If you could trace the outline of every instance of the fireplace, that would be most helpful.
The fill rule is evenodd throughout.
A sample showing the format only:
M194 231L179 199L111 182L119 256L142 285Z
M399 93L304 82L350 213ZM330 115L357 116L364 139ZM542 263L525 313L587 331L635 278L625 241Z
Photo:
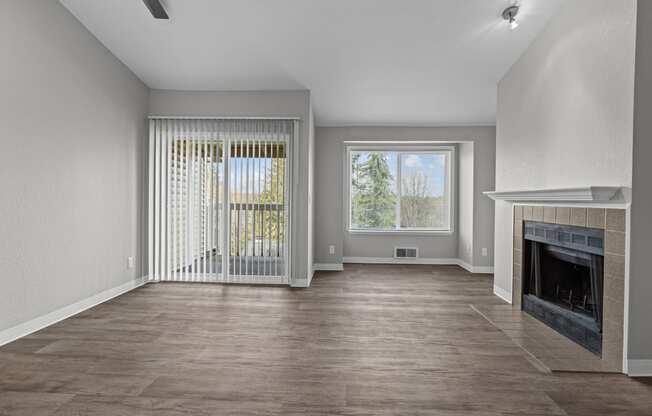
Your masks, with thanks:
M523 242L522 309L544 323L597 355L602 354L603 296L604 230L531 221L524 221Z
M542 361L551 360L548 368L571 371L581 368L585 371L622 371L623 367L626 255L627 228L626 224L627 210L620 208L515 204L513 208L513 254L511 302L516 309L545 323L549 328L542 328L536 321L523 326L525 337L535 345L545 346L535 338L544 334L550 342L544 344L557 349L552 355L548 350L544 355L530 351ZM577 354L579 350L587 351L585 355ZM536 249L532 248L536 241Z

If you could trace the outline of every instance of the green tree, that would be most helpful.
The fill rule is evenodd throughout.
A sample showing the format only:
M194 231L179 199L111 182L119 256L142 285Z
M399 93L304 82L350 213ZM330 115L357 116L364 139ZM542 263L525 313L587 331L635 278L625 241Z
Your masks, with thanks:
M265 176L265 188L261 195L261 202L266 205L269 209L264 211L260 222L264 224L262 232L264 239L269 243L271 241L270 254L278 256L282 255L281 251L285 236L285 179L285 158L274 158L270 160L270 165Z
M380 229L395 228L395 213L396 195L392 188L394 179L389 166L387 155L379 152L371 152L366 160L361 162L361 156L358 152L352 155L352 182L353 198L352 205L353 209L352 220L354 225L363 228L376 228Z

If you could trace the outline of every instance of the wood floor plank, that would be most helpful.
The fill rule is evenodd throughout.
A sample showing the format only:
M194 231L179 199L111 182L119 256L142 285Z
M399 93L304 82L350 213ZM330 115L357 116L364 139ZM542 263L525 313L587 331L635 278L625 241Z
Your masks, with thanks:
M547 358L555 353L543 338L518 338L522 312L505 310L505 303L493 295L492 276L471 274L456 266L347 265L344 272L318 272L309 289L169 283L145 286L0 348L0 414L67 415L372 415L509 416L518 415L652 415L652 383L616 374L555 373L544 370L519 344L537 342L532 348ZM502 332L476 310L501 311Z
M241 416L280 415L281 404L276 403L236 401L177 398L173 399L145 397L131 397L100 395L78 395L64 406L60 407L53 415L58 416L186 416L190 415L205 416Z
M74 394L60 394L33 392L24 392L0 391L0 416L49 416L54 414L61 406L74 398Z

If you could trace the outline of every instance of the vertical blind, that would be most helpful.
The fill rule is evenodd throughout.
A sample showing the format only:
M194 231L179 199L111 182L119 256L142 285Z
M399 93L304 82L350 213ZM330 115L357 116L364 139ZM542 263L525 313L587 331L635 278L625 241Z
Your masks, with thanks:
M289 247L288 240L290 185L290 153L297 122L292 120L260 119L184 119L154 118L150 120L149 208L148 257L149 280L195 282L288 283L289 270Z

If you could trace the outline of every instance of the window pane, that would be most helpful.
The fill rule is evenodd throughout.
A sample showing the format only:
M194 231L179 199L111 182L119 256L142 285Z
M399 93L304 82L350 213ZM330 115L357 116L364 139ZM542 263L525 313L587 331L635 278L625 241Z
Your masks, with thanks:
M417 153L413 154L401 154L401 228L449 229L449 203L447 153Z
M396 171L397 163L396 154L392 152L366 151L351 151L351 229L394 229L396 225Z

